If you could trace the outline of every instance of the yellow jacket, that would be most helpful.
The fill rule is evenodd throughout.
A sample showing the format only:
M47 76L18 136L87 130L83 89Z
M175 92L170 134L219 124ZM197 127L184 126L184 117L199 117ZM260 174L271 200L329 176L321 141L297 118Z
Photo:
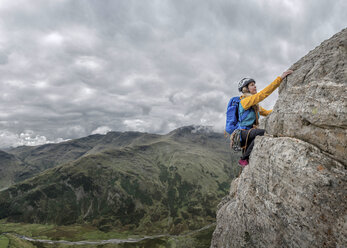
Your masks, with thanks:
M267 97L277 88L278 88L282 80L281 77L278 76L274 81L265 88L256 94L249 96L241 96L241 100L240 102L243 109L246 110L262 101L263 100ZM272 110L267 110L259 106L259 111L260 115L266 116L272 112Z

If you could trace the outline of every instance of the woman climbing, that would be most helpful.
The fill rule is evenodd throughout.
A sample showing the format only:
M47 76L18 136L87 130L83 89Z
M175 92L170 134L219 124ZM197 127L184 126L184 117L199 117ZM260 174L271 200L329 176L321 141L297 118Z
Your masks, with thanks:
M241 146L243 149L243 154L240 160L239 159L239 164L244 167L248 164L249 157L254 145L254 140L256 136L263 136L266 130L257 128L258 124L259 115L266 116L270 114L273 110L267 110L259 106L259 101L260 102L270 95L276 88L278 88L283 79L293 72L292 70L286 70L281 76L277 77L274 81L261 91L258 94L257 91L255 80L250 78L245 78L240 81L238 87L239 91L243 93L240 99L239 110L240 117L247 109L253 108L244 119L240 123L240 127L243 127L240 134L241 136Z

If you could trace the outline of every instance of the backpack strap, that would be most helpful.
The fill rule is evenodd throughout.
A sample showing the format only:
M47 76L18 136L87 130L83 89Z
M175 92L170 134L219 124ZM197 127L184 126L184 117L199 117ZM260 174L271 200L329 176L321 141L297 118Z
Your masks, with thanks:
M259 110L257 105L255 105L251 107L254 109L254 110L256 118L255 124L256 128L259 124L259 119L258 114L259 116Z

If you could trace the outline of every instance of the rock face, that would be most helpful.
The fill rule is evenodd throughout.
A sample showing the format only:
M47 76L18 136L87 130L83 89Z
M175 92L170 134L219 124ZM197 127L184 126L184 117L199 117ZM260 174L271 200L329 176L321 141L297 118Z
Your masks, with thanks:
M281 82L279 98L273 112L263 123L268 135L256 138L255 146L250 158L250 162L239 178L232 182L230 194L218 205L217 224L210 247L347 247L347 142L347 30L346 28L319 46L292 66L294 73L288 77L288 81Z

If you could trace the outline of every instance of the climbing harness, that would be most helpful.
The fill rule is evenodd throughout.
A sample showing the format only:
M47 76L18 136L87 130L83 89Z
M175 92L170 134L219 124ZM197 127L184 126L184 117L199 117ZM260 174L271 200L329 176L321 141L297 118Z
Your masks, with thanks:
M241 131L240 129L236 129L230 136L230 149L231 149L235 151L241 151L242 147L241 149L241 141L240 137L241 135Z

